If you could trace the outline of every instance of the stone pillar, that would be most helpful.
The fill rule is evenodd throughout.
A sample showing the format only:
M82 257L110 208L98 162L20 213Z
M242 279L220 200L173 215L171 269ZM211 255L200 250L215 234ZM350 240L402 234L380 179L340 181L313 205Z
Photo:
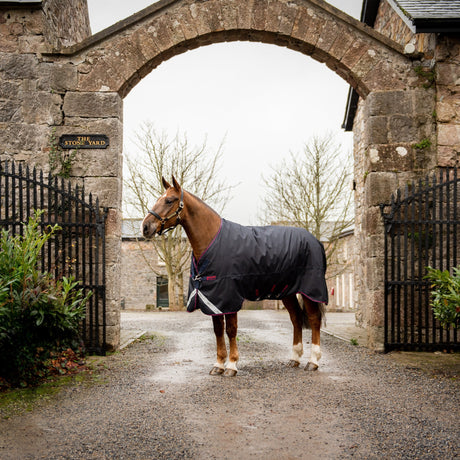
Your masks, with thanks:
M370 93L366 99L360 102L354 125L354 135L356 199L356 238L358 261L355 266L355 271L359 311L356 318L368 331L368 346L377 351L383 351L384 339L384 228L379 205L383 203L389 203L391 196L399 188L423 175L436 166L435 145L435 125L433 117L435 97L433 88L416 88L393 91L377 91ZM430 147L417 150L416 145L426 138L432 143Z
M120 209L111 208L108 215L106 229L106 341L109 350L116 350L120 345L120 320L121 298L121 231L122 217Z
M109 137L109 146L105 149L83 149L78 152L72 170L72 175L83 180L86 194L92 193L98 197L100 206L109 208L106 230L106 290L107 312L106 316L107 332L107 342L109 349L115 349L119 346L120 334L120 307L121 245L122 153L122 136L123 132L122 117L122 98L115 92L87 92L67 91L64 97L63 110L65 117L64 125L58 127L56 132L58 136L71 133L104 134Z

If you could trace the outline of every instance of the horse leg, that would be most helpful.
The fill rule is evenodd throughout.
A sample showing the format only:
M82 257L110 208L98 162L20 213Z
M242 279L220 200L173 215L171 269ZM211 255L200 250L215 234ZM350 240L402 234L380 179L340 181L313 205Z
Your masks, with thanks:
M311 371L318 369L318 362L321 357L320 340L320 330L322 319L323 312L321 306L321 304L313 301L302 295L303 298L304 306L307 316L309 325L312 331L311 348L311 353L310 358L305 369Z
M237 373L237 369L236 365L239 358L239 355L236 337L237 337L237 329L238 325L237 320L237 313L233 313L231 314L225 315L226 327L226 331L229 341L229 347L230 349L229 358L224 374L226 376L235 376Z
M225 362L227 357L227 353L224 334L224 318L223 314L218 316L212 316L214 332L216 337L217 351L217 362L211 370L209 375L219 375L224 373L225 367Z
M288 367L298 367L300 363L300 359L303 354L302 331L302 311L296 296L294 293L294 295L281 299L286 309L289 313L291 321L293 325L293 342L291 359L288 363Z

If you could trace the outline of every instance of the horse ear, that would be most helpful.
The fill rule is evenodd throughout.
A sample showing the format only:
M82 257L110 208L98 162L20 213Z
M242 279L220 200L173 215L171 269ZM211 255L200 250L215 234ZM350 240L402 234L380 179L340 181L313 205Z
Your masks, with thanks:
M181 189L181 187L175 178L174 175L172 176L173 184L174 188L178 191L182 190Z
M170 188L171 188L171 186L166 180L163 176L162 179L162 183L164 187L166 190Z

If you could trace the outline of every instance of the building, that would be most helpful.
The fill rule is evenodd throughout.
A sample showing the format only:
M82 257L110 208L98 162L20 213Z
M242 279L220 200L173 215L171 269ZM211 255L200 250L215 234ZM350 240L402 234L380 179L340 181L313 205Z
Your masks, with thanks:
M121 264L121 301L123 309L149 309L168 306L168 288L167 277L164 265L160 260L153 244L143 239L140 231L141 219L124 219L122 225Z

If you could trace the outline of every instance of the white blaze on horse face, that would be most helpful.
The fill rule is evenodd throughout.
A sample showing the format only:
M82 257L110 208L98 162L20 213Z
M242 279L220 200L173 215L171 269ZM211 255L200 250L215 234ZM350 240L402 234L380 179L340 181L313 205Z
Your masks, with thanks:
M321 353L320 346L318 345L312 344L311 349L311 356L309 362L314 363L312 364L318 365L318 362L322 355Z
M292 351L292 355L291 360L298 362L300 362L300 359L303 354L303 345L301 342L293 346Z

